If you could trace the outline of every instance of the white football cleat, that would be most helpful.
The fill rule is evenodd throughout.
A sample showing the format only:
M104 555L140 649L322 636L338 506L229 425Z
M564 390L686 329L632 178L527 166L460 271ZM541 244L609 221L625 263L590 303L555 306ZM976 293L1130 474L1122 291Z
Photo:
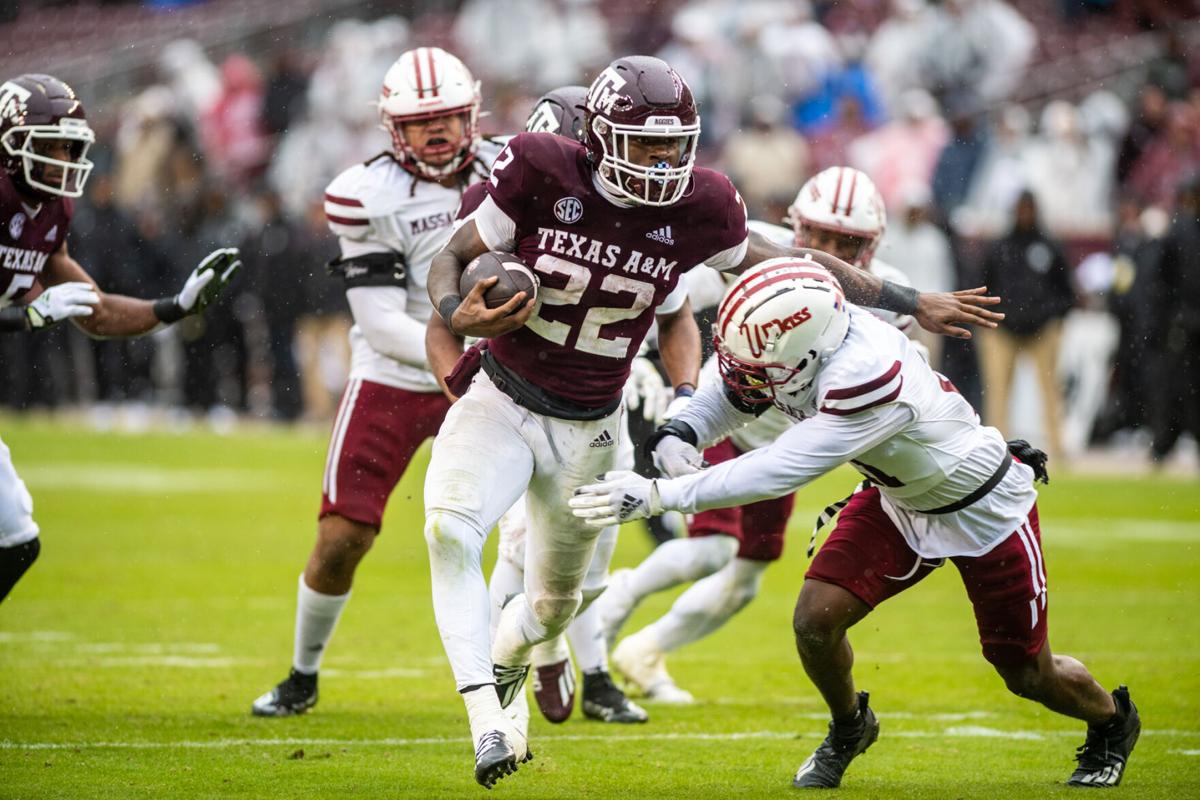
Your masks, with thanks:
M601 631L604 637L607 649L611 651L614 647L620 631L636 606L636 602L628 590L628 583L633 571L629 569L620 569L611 574L605 591L594 601Z
M665 666L665 654L658 650L644 630L623 639L612 653L612 662L620 673L632 684L638 688L646 699L665 704L685 705L695 702L691 693L677 686Z

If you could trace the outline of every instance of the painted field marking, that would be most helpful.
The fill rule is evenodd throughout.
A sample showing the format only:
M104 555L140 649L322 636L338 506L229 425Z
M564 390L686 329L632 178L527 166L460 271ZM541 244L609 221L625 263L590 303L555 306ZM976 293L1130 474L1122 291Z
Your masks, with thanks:
M355 747L388 747L462 745L471 743L467 737L425 737L418 738L339 739L329 738L216 739L209 741L183 740L171 742L127 741L80 742L21 742L0 739L0 750L156 749L221 749L243 747L303 746ZM820 732L800 733L793 731L747 731L726 733L673 733L617 735L583 734L538 736L537 740L543 742L592 742L615 743L631 741L714 741L819 739L824 735ZM919 739L950 738L1041 739L1048 737L1079 738L1079 731L1049 731L1040 734L1016 731L1005 731L975 726L964 726L941 731L889 731L887 737ZM1142 735L1191 738L1200 738L1200 730L1154 729L1142 731ZM1188 755L1200 754L1200 750L1174 750L1173 752Z

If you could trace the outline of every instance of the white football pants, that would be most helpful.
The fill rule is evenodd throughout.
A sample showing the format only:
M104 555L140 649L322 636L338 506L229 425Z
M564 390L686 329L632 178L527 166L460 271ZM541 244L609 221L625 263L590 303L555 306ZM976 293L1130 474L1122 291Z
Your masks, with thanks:
M0 547L14 547L35 539L40 530L32 518L33 506L32 498L24 483L15 470L8 447L0 439Z
M592 421L567 421L534 413L516 404L480 371L466 394L453 405L435 441L425 484L426 538L430 555L434 610L440 633L459 689L494 682L489 634L490 601L480 562L486 534L525 491L527 515L525 593L509 626L502 625L496 637L505 639L505 627L518 628L517 638L527 647L561 634L583 601L582 589L599 533L572 514L568 502L575 488L614 468L618 441L625 436L623 405L607 417Z

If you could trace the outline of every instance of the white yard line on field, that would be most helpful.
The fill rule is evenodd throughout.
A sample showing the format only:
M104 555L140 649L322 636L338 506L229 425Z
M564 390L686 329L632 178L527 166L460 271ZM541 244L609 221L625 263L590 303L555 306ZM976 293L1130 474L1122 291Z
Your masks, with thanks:
M216 739L208 741L187 740L155 742L146 741L60 742L23 742L0 740L0 750L155 749L221 749L247 747L295 746L366 747L399 747L429 745L464 745L471 741L465 737L427 737L421 738L339 739L335 738L276 738L264 739L244 738ZM726 733L672 733L613 735L594 734L548 735L536 737L539 742L590 742L619 743L629 741L712 741L817 739L823 735L819 732L799 733L792 731L746 731ZM937 738L986 738L1027 740L1054 737L1079 738L1079 731L1048 731L1040 734L1016 731L1005 731L975 726L961 726L938 731L889 731L885 736L892 738L932 739ZM1200 738L1200 730L1161 729L1142 731L1142 735L1189 738ZM1174 750L1170 752L1188 755L1200 754L1200 750Z

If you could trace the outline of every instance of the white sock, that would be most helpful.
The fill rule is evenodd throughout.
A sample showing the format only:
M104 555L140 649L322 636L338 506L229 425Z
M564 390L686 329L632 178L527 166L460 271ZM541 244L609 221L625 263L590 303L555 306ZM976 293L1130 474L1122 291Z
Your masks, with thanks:
M666 653L704 637L717 630L757 595L768 562L743 559L738 558L716 573L695 583L676 600L667 614L646 628L645 632L662 652Z
M332 636L343 609L350 596L350 592L340 595L328 595L317 592L307 586L303 574L299 577L294 643L293 668L301 673L313 674L318 672L327 645Z
M478 744L483 735L492 730L504 730L506 718L504 712L501 708L494 684L487 684L462 694L468 715L473 743Z
M723 535L714 535L702 537L671 540L659 546L630 573L623 586L636 604L649 595L683 583L698 580L723 568L736 554L739 544L735 537Z
M585 673L608 669L607 651L599 620L597 605L593 603L573 620L567 632L579 668Z

